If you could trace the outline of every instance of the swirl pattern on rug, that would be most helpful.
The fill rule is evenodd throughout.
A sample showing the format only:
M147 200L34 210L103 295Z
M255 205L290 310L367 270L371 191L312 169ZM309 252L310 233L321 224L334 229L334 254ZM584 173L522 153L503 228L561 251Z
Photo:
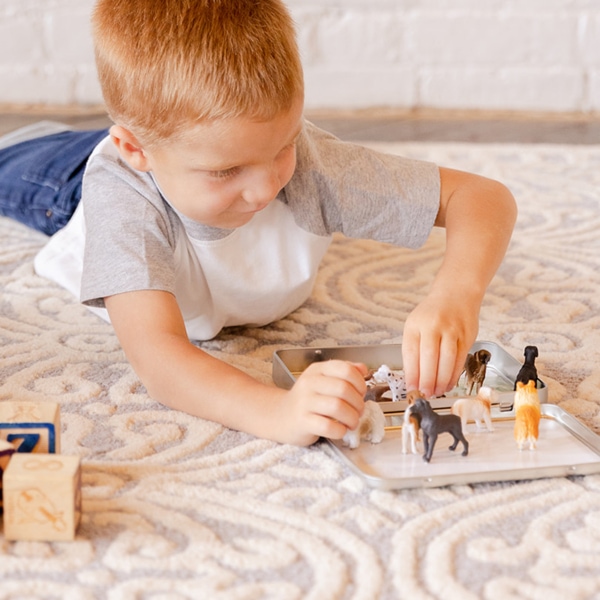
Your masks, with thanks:
M9 542L0 536L0 599L22 598L107 599L161 598L178 599L422 599L600 598L600 475L395 491L373 490L341 463L324 442L305 449L275 444L164 408L149 397L125 359L111 327L87 311L67 293L33 274L32 259L46 238L6 219L0 219L0 399L56 401L61 405L63 453L80 455L83 466L83 517L75 542ZM549 387L549 398L600 433L600 343L599 312L600 146L425 144L404 144L371 144L378 148L499 179L509 186L519 203L519 219L507 256L490 286L482 309L479 338L497 342L520 361L526 344L539 346L538 370ZM327 254L311 299L287 318L264 328L231 328L201 347L261 380L270 382L272 352L283 347L355 345L401 342L404 318L426 293L444 252L444 233L437 230L418 252L338 237Z

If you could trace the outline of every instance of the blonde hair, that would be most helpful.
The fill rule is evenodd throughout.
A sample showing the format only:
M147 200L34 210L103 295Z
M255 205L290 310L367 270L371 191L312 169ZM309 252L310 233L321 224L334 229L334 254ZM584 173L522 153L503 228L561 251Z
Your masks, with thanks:
M303 94L303 77L293 21L281 0L98 0L92 17L97 67L106 107L113 121L130 129L142 143L149 145L176 137L192 123L243 116L258 120L268 120L291 107Z

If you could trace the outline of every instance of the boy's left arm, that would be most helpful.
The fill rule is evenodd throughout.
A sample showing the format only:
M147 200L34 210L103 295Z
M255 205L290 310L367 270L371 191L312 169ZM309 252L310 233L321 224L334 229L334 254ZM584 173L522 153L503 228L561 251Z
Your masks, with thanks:
M441 190L440 206L435 225L446 228L446 250L442 265L427 296L412 312L405 323L402 346L403 360L407 389L419 389L425 396L440 395L452 389L461 374L466 356L477 335L480 307L487 287L497 270L506 252L517 216L516 203L510 191L502 183L476 175L440 167Z

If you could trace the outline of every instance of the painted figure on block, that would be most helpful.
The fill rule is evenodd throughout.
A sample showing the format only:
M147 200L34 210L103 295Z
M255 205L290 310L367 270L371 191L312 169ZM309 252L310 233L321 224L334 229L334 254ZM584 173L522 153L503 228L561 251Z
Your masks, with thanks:
M535 381L531 380L526 384L517 381L516 387L514 407L515 411L515 419L514 436L518 446L521 451L527 443L530 450L535 449L539 434L539 423L541 416L540 404Z

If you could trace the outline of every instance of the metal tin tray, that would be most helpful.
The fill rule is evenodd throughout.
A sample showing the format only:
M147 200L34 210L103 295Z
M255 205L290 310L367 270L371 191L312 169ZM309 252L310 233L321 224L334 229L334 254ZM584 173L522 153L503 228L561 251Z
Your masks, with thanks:
M291 388L296 379L311 363L334 359L362 362L370 369L376 369L384 363L392 369L402 369L401 344L348 346L321 348L306 348L282 349L275 352L273 356L272 376L275 384L285 389ZM480 349L487 349L492 355L487 367L484 384L498 391L498 404L504 410L511 410L513 402L513 388L515 379L522 364L494 342L477 341L470 350L471 354ZM460 379L457 387L443 397L432 399L431 404L436 409L450 407L456 396L465 395L464 378ZM399 409L404 410L406 406L404 402L394 403L390 400L379 403L384 412L395 412ZM544 403L548 401L548 389L544 382L539 379L537 388L540 402Z
M498 407L492 408L492 423L495 431L490 432L485 429L477 430L475 424L469 422L465 436L469 442L469 454L465 457L461 456L462 444L454 452L447 449L452 439L447 432L439 436L430 463L423 462L421 454L401 454L401 428L393 423L397 417L387 415L388 424L384 440L379 444L363 443L354 451L342 446L341 442L328 440L336 455L371 486L380 489L397 489L532 479L573 475L585 475L600 472L600 437L594 433L561 408L551 404L542 404L539 439L535 450L518 450L513 436L514 412L501 413Z
M424 462L421 454L403 454L401 450L401 427L405 402L379 402L386 415L386 432L384 440L379 444L364 442L355 450L348 449L339 441L327 440L335 454L372 487L383 489L395 489L530 479L559 476L600 473L600 437L559 407L548 403L548 390L543 381L538 380L538 395L541 402L542 416L537 450L519 450L514 439L513 384L521 364L494 342L477 341L470 350L487 349L492 354L484 384L499 391L499 403L492 407L493 433L469 423L465 433L470 445L468 457L461 456L462 446L453 452L447 448L452 439L448 433L440 434L430 463ZM383 363L394 369L402 369L401 344L386 345L286 349L275 351L273 359L273 379L276 385L288 389L292 386L297 376L313 362L335 359L363 362L371 369L376 369ZM433 407L440 412L447 412L455 397L465 395L464 383L459 380L459 385L443 398L436 398L431 401ZM422 441L418 448L422 453Z

